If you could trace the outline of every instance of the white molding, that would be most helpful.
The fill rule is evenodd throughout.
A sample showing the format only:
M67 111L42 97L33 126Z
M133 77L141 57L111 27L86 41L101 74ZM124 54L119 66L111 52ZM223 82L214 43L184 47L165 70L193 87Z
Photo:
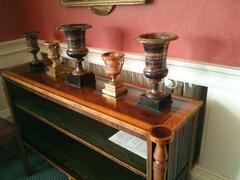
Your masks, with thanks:
M208 133L208 127L209 119L209 115L211 112L211 102L212 104L211 95L211 91L212 93L211 89L208 88L208 92L206 102L205 109L204 122L202 135L201 146L201 150L199 156L198 164L200 164L201 166L205 152L205 144Z
M4 42L0 42L0 68L6 68L15 65L25 62L29 59L29 56L27 52L26 54L26 47L24 39L15 39L17 40L13 40ZM11 113L8 107L4 109L0 109L0 117L10 120L11 120ZM1 81L0 79L0 94L4 94ZM0 104L4 106L2 107L7 107L7 105L4 105L5 103L5 100L4 102L2 98L0 103L4 103L4 104Z
M21 64L25 62L29 62L32 58L32 55L26 51L26 46L25 41L22 37L22 39L13 40L5 42L1 42L0 45L0 69L3 68L7 68L16 65Z
M203 86L215 88L219 88L234 91L240 92L240 67L231 67L225 66L206 63L202 63L180 59L168 58L167 62L167 66L169 70L168 77L170 79L181 81ZM145 65L145 58L143 54L125 53L125 62L123 68L125 70L140 73L142 73ZM97 48L89 47L89 52L86 58L89 62L100 65L104 65L103 61L101 58L101 54L110 50L101 49ZM61 43L61 56L69 58L66 54L67 47L65 43ZM39 41L40 46L42 51L46 52L46 48L44 48L43 41Z
M25 51L26 49L26 47L24 39L23 38L21 39L14 40L3 42L0 43L0 56L4 56L15 53Z
M240 91L240 68L235 68L224 66L209 64L205 63L201 63L180 59L168 58L167 62L167 66L169 71L167 78L203 86L210 87L225 89L236 91ZM144 55L138 54L125 53L125 62L123 68L125 70L131 71L139 73L142 73L145 65ZM95 64L104 65L104 64L101 58L102 53L106 52L106 50L103 50L89 47L89 53L87 58L90 62Z
M9 108L6 108L0 111L0 117L1 117L5 119L10 119L11 117L11 112Z
M211 171L208 170L198 165L196 165L191 172L191 180L231 180L231 179L224 176L218 174L218 173Z

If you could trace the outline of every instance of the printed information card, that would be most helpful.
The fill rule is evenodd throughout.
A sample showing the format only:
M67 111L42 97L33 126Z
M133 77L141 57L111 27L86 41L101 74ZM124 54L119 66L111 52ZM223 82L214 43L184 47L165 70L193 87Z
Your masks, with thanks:
M146 159L147 155L147 143L146 141L141 139L137 137L127 133L123 131L118 131L118 132L109 138L109 140L136 154Z

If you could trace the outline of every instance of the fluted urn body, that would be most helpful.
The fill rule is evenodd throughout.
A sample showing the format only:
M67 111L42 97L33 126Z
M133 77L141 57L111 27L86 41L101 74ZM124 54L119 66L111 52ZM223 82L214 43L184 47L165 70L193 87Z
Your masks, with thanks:
M47 47L48 58L52 61L52 68L56 68L59 62L60 55L59 54L60 45L59 47L59 41L45 41L44 43Z
M116 76L120 74L121 72L122 67L124 63L124 53L118 52L107 52L103 54L102 53L102 58L106 66L106 72L111 78L111 82L109 82L105 83L105 87L106 88L102 89L103 94L105 94L114 97L120 96L122 94L127 92L126 86L125 88L120 80L116 81Z
M85 38L86 30L92 27L91 25L87 24L68 24L66 25L62 25L59 29L59 31L63 31L67 39L67 44L68 48L66 52L68 56L74 58L76 65L76 69L72 72L74 76L75 75L79 75L85 73L85 72L82 66L83 57L87 56L88 50L86 47Z
M44 70L44 64L40 61L38 60L37 53L38 53L40 49L38 43L38 32L25 32L27 33L23 33L23 35L26 41L27 47L27 51L31 53L33 56L33 58L31 62L30 63L30 67L32 71L34 71L38 72Z
M116 77L119 73L120 74L122 67L124 63L124 54L120 52L107 52L103 54L102 55L102 59L103 59L106 66L106 72L111 78L112 83L116 83Z
M137 39L139 42L143 43L145 54L145 63L144 74L150 81L151 87L152 85L151 90L145 93L145 96L154 99L158 100L163 98L163 94L159 90L159 83L163 77L164 78L168 73L168 70L166 66L166 62L168 50L169 45L170 41L177 40L178 36L172 33L168 32L157 32L155 33L149 33L140 35Z
M83 59L87 54L88 53L88 49L86 48L85 39L86 30L92 27L91 25L85 24L66 24L68 25L63 25L57 30L62 31L63 31L67 39L67 45L68 47L66 52L68 56L72 57L75 61L76 67L77 68L70 73L72 74L68 74L67 78L67 82L71 85L80 88L84 86L95 85L95 77L93 73L87 72L83 69L82 63Z
M46 41L43 43L47 46L48 58L52 61L52 65L50 66L48 66L47 75L51 78L55 80L56 80L65 76L66 72L63 67L59 62L60 61L60 57L59 50L60 50L59 41L55 41L57 40L53 41Z

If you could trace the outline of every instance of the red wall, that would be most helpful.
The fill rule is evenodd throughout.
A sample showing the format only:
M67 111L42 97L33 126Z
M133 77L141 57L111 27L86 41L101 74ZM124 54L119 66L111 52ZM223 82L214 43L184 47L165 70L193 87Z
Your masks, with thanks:
M12 40L18 38L22 37L21 36L22 31L21 30L21 23L19 17L20 12L19 11L19 4L18 0L0 0L0 42L5 41Z
M55 29L63 24L70 23L89 23L94 27L87 31L87 42L88 46L132 52L143 52L143 46L134 39L141 33L157 31L173 31L181 37L170 45L169 52L169 57L183 58L192 60L203 61L211 63L235 66L240 66L240 1L236 0L153 0L151 4L143 5L119 6L109 15L103 17L92 14L86 7L70 8L60 7L59 0L20 0L22 16L23 31L37 30L41 32L40 39L52 39L56 38L65 41L64 35Z

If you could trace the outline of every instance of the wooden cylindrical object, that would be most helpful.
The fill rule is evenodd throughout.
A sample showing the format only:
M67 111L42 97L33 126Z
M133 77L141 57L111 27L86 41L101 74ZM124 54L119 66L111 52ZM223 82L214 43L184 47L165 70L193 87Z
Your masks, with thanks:
M166 180L166 175L168 163L168 157L167 146L171 141L173 137L173 132L168 128L164 126L160 125L156 126L154 126L150 129L150 133L149 137L152 142L156 144L156 145L153 156L153 180Z

